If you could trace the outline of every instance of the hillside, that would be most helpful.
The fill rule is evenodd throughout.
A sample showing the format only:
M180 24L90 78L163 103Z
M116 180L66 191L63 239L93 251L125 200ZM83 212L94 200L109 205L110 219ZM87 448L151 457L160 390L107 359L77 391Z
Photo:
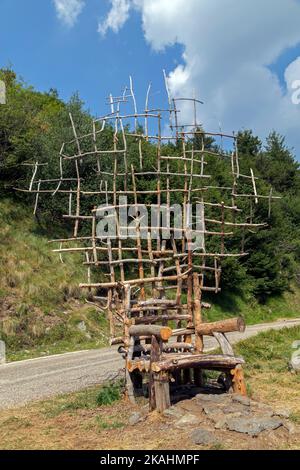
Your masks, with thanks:
M106 343L106 322L102 315L92 306L85 302L84 293L78 287L82 275L81 266L76 257L67 257L61 262L57 255L53 254L47 238L33 218L32 211L23 205L7 199L0 201L0 215L2 223L0 229L0 336L7 344L9 358L15 358L92 347L99 347Z

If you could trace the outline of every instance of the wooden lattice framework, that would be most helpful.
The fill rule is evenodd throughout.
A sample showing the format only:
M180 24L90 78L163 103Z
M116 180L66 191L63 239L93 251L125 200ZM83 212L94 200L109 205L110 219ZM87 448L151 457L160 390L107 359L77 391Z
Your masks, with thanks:
M53 250L59 254L79 252L83 254L87 272L87 281L80 286L90 290L99 306L107 312L110 324L111 344L120 344L119 352L124 354L128 397L133 401L144 383L148 389L151 409L163 410L170 405L169 384L192 383L197 386L203 385L203 369L219 370L227 377L227 388L242 394L246 393L242 369L243 359L235 356L226 335L229 331L244 331L245 325L242 318L234 318L209 324L203 320L203 310L211 306L201 300L203 292L220 292L221 261L229 257L245 256L245 235L248 230L256 230L266 224L253 222L253 205L266 198L271 211L272 193L261 195L257 193L257 179L250 167L249 174L241 174L236 135L204 132L197 122L197 109L201 102L195 99L172 98L167 85L168 106L166 110L149 107L150 85L147 92L144 112L138 112L131 77L130 85L120 97L109 96L110 113L93 121L91 131L85 135L79 135L71 114L70 119L74 137L62 146L60 153L60 175L55 179L39 179L40 163L32 163L33 173L29 188L23 191L35 193L35 213L41 196L59 194L67 198L68 212L64 217L74 222L74 233L70 238L55 240L60 248ZM217 160L230 168L231 185L215 187L209 184L210 172ZM207 355L203 352L203 335L216 336L223 354ZM114 223L114 235L99 233L99 223L105 213ZM194 122L189 125L180 124L180 106L190 106ZM156 209L155 218L144 224L140 206ZM172 227L174 203L182 206L182 220ZM104 147L100 137L108 127L111 131L110 148ZM124 227L121 212L124 208L132 214L130 227ZM95 190L86 187L86 176L82 176L82 167L85 175L93 175ZM75 177L64 177L65 167L74 169ZM222 145L217 147L207 143L210 138L219 139ZM134 111L125 113L121 110L126 103L130 103ZM149 142L155 144L156 155L149 156ZM165 135L167 115L170 133ZM242 211L239 205L239 201L247 201ZM193 206L198 202L198 212L194 215ZM216 190L223 198L215 201ZM241 248L236 249L238 237L241 241Z

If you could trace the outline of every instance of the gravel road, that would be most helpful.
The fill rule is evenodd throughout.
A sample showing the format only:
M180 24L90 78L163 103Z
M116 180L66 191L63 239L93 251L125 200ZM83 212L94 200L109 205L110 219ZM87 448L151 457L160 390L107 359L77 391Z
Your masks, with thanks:
M107 379L110 374L118 371L124 364L115 347L96 350L82 351L10 363L0 366L0 409L9 408L68 392L78 391L92 385L99 384ZM300 326L300 318L270 323L247 326L245 333L229 333L228 337L232 343L251 337L262 331L266 331L270 329L280 329L287 327ZM208 351L215 348L216 344L214 338L205 337L205 350Z

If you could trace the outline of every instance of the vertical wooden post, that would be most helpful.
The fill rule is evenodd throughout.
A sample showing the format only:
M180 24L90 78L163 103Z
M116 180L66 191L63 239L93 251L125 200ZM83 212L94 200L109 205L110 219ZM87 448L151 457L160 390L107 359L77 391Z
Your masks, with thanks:
M169 381L169 377L167 373L165 372L154 373L154 384L155 392L156 408L158 412L162 413L165 409L169 408L171 404L170 399Z
M127 285L125 286L124 305L124 344L127 351L125 370L126 390L126 394L131 403L135 403L134 388L133 382L130 373L128 369L128 362L133 358L135 339L134 337L129 335L129 319L131 303L131 287Z
M247 396L247 391L244 376L243 370L241 365L236 365L235 369L231 370L231 375L233 376L232 380L233 388L234 393L235 393L239 394L243 396Z
M151 369L152 363L158 361L160 358L161 353L162 349L162 344L161 340L160 343L155 336L152 336L151 343L150 367L149 382L149 405L150 411L156 410L155 382L154 384L154 374Z
M203 336L197 332L197 327L201 324L202 320L201 303L201 289L199 279L199 273L193 273L194 302L193 314L195 330L195 353L198 354L203 352ZM195 385L199 386L203 385L203 375L201 369L194 369L194 379Z

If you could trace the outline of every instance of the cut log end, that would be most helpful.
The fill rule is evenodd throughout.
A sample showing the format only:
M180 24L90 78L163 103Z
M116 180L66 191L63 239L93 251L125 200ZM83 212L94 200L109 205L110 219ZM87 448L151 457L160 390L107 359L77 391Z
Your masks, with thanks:
M168 341L172 334L172 329L166 326L152 325L147 325L143 324L145 325L134 325L130 327L129 332L130 336L134 336L138 337L145 336L150 336L148 337L154 336L160 339L165 342Z
M197 326L197 333L201 335L212 335L215 333L227 333L236 331L240 332L244 332L246 327L243 317L239 317L208 323L203 323Z

